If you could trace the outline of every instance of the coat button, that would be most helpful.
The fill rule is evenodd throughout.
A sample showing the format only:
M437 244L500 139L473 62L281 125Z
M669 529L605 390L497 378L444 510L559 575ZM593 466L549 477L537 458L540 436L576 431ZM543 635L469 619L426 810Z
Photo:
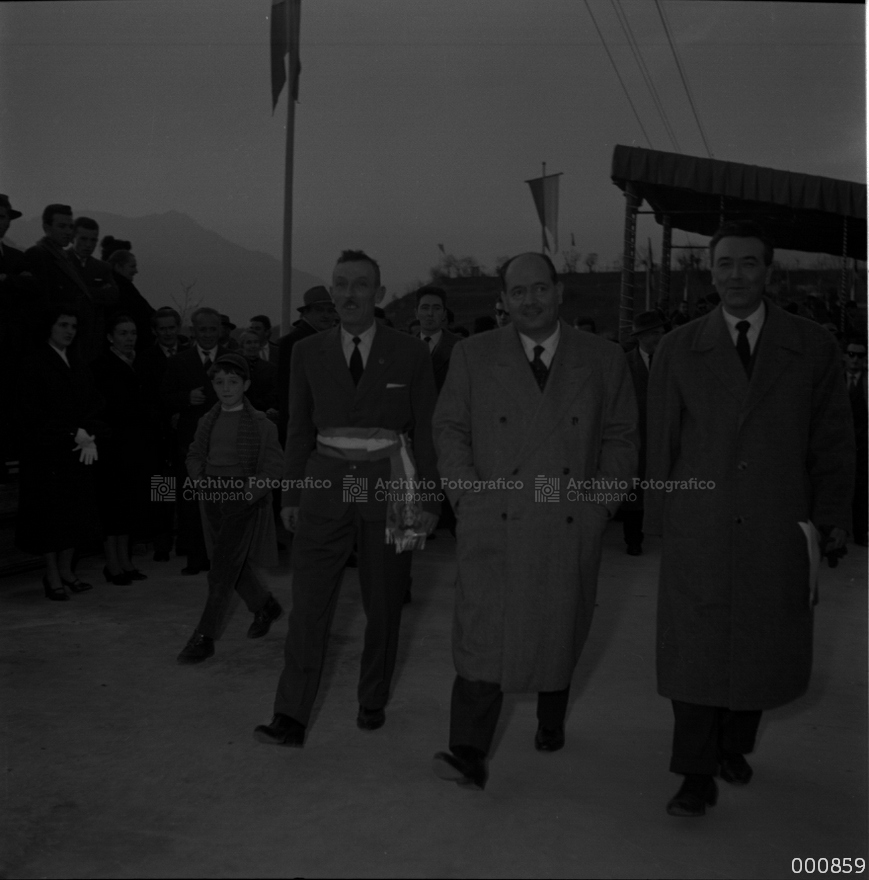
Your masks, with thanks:
M565 467L564 469L563 467L563 474L567 475L570 471L569 467Z
M499 420L501 424L502 423L506 423L507 419L505 416L501 416Z
M565 521L569 524L573 523L573 518L572 516L568 516Z
M735 516L734 522L737 524L742 524L744 520L745 519L741 516L737 516L736 518Z
M507 513L502 513L501 515L501 519L505 521L507 520Z
M519 473L519 469L517 468L512 471L512 475L516 475Z
M747 469L748 467L748 463L744 461L740 461L737 466L738 470L743 471Z

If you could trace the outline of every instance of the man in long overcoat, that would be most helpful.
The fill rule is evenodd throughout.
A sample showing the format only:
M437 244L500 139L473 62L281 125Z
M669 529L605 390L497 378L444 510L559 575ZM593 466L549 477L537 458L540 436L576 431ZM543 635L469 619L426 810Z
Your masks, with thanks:
M710 242L711 275L722 304L709 314L666 335L657 349L649 385L646 532L663 535L657 623L658 693L672 700L675 719L671 771L686 776L682 786L666 807L671 816L700 816L717 798L714 774L731 783L747 784L753 772L744 755L752 751L762 711L786 704L806 692L811 669L813 609L807 538L799 523L813 523L821 535L823 551L842 549L850 523L850 492L853 485L854 451L850 409L841 376L841 358L833 336L816 323L785 313L763 296L772 261L772 247L757 225L737 222L723 225Z
M502 301L512 320L502 328L457 343L433 422L441 478L457 511L457 574L452 653L457 671L452 693L449 750L435 755L434 772L461 785L485 787L489 754L504 692L538 691L537 750L555 751L564 745L564 723L572 674L588 633L594 608L602 535L637 469L637 412L633 387L622 349L592 335L575 333L558 319L563 290L550 260L541 254L521 254L504 265Z

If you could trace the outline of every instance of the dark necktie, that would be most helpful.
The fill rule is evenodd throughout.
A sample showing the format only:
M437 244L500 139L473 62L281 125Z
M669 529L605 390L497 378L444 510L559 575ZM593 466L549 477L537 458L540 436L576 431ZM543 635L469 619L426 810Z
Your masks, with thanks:
M736 344L736 349L746 373L750 378L751 372L751 353L747 333L751 326L748 321L739 321L736 325L738 333Z
M351 339L355 345L349 361L349 368L351 376L355 385L357 386L364 370L364 366L360 350L359 349L360 338L355 336Z
M549 370L540 357L544 351L544 346L538 345L533 348L534 353L534 357L530 363L532 371L538 384L539 388L543 391L548 377Z
M653 354L654 353L649 352L648 355L648 370L650 374L652 364Z
M431 337L427 336L426 336L422 338L424 339L423 340L429 348L431 348L430 344L431 340Z
M210 353L206 353L203 362L203 367L207 371L212 364L212 358Z

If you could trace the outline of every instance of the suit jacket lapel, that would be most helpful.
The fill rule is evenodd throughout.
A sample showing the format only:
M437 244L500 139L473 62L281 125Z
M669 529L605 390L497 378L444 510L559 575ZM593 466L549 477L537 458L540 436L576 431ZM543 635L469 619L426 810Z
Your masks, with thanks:
M321 333L320 355L322 366L334 379L341 389L345 393L352 399L357 390L351 378L347 362L344 356L341 340L341 328L339 326Z
M72 264L68 256L64 253L57 255L52 249L47 247L48 250L54 260L66 275L71 278L84 293L89 296L89 290L83 278Z
M375 332L365 368L355 391L360 398L373 390L381 387L383 374L387 371L394 358L394 345L388 334L379 327Z

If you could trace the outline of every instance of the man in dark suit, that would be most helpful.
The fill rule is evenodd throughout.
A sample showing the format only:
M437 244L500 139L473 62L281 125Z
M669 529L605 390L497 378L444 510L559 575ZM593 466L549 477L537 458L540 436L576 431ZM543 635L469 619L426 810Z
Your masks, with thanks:
M92 255L99 240L99 227L96 221L87 217L79 217L74 221L73 240L66 253L72 264L84 280L88 289L88 296L78 300L79 320L76 340L79 350L86 361L90 362L97 358L106 347L105 330L106 316L110 309L118 304L119 294L112 269L108 264L96 259Z
M642 555L643 531L643 490L639 484L645 476L645 457L648 378L654 353L666 330L666 322L656 310L638 314L633 320L632 335L637 342L637 347L628 352L626 357L633 381L638 407L640 440L638 474L627 499L622 504L621 511L624 538L628 555Z
M251 318L249 328L260 338L261 346L259 355L261 359L277 365L278 360L279 349L277 344L271 341L271 332L272 328L270 319L264 313Z
M28 322L33 327L44 309L53 304L73 304L79 311L84 301L89 301L90 294L86 282L69 260L64 249L71 243L73 236L73 219L72 210L68 205L50 204L43 211L42 224L45 235L38 243L24 252L25 270L32 274L37 289L36 294L25 305Z
M603 533L620 500L620 483L634 476L637 459L634 392L621 348L591 335L575 332L558 318L564 289L548 256L527 252L507 261L501 269L502 303L512 319L505 327L471 337L457 345L433 421L439 468L457 515L457 576L453 632L453 658L457 674L452 688L448 752L439 752L433 761L436 775L464 786L484 788L487 778L487 763L505 692L537 692L537 728L533 743L538 751L553 752L563 748L571 679L592 622Z
M136 356L136 362L141 373L144 393L148 401L154 442L151 474L175 478L179 471L177 433L171 424L170 417L162 405L160 396L163 380L170 360L189 347L187 340L180 338L181 316L173 307L160 307L152 317L153 343ZM154 551L154 561L167 561L173 544L174 524L174 505L160 499L151 501L150 514Z
M869 456L869 414L867 410L867 347L865 339L851 337L845 345L845 376L854 424L856 449L855 489L852 510L854 543L866 547L869 527L869 475L867 471L867 460Z
M290 380L290 414L285 456L284 524L293 532L293 598L285 650L285 665L277 690L272 723L256 727L255 737L262 742L301 747L320 680L330 622L336 604L344 565L358 541L360 587L367 620L358 690L358 728L371 731L383 726L396 655L402 606L412 554L384 541L387 532L399 541L411 520L416 531L430 533L437 523L439 487L431 431L431 417L436 395L429 354L420 342L375 322L374 308L384 295L378 264L362 251L343 251L334 269L331 293L341 326L298 342L293 352ZM406 504L400 484L415 478L437 487ZM406 470L408 437L412 436L416 476Z
M415 295L417 304L416 316L420 322L420 332L419 337L428 347L431 355L436 387L439 393L446 378L449 366L449 360L452 350L459 338L443 326L446 313L446 293L440 288L429 285L418 290Z
M195 344L169 359L161 387L161 402L177 431L177 443L178 465L176 491L178 502L178 545L187 556L187 563L181 574L195 575L210 568L202 528L198 501L185 496L186 458L200 418L218 401L207 373L215 358L226 352L218 346L220 327L220 314L212 308L202 307L193 312L191 319Z
M279 413L278 420L279 437L281 444L285 444L289 411L289 382L292 351L296 343L307 337L334 327L337 320L335 308L328 291L324 286L320 285L306 291L303 298L303 305L297 308L302 316L290 332L280 338L278 342L277 380L278 406Z
M773 247L757 224L736 221L723 224L710 241L711 274L722 304L707 315L674 330L662 340L655 355L648 391L645 532L663 536L657 607L657 693L673 702L674 724L670 770L685 779L666 807L671 816L698 817L717 801L716 774L733 786L748 785L754 772L744 756L753 750L763 710L781 707L806 693L811 671L815 591L810 579L810 552L837 553L844 549L851 518L851 493L854 483L854 441L850 407L842 378L841 354L832 335L818 324L784 312L763 295L772 271Z

